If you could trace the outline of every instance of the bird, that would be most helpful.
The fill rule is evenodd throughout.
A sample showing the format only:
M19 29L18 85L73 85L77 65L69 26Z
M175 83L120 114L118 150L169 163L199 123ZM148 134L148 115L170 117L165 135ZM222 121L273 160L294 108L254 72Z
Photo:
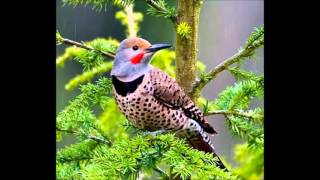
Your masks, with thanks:
M226 167L216 153L208 134L214 135L218 133L208 122L200 109L184 91L175 80L161 70L151 65L150 62L153 55L160 50L173 47L169 44L152 44L143 38L135 37L131 37L121 41L116 51L112 69L110 74L112 81L112 91L117 105L119 109L132 124L139 129L145 130L155 134L163 132L173 132L177 137L186 139L190 146L195 149L211 154L218 159L217 164L218 167L227 171Z

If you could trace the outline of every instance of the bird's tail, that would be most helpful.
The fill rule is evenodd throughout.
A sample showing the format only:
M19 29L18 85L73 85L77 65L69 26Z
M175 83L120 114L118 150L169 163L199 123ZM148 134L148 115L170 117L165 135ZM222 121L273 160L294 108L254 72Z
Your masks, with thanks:
M194 120L193 119L189 119L189 121L186 125L182 131L180 131L180 136L185 137L193 148L203 152L210 153L219 160L216 161L218 167L226 171L228 171L224 164L222 162L218 155L215 152L214 146L213 145L208 135L204 130L202 126Z
M215 152L214 148L210 141L206 141L206 138L203 138L199 133L199 136L188 140L189 144L195 149L208 153L210 153L219 160L216 161L218 167L226 171L228 171L227 169L219 157ZM209 140L209 137L208 138Z

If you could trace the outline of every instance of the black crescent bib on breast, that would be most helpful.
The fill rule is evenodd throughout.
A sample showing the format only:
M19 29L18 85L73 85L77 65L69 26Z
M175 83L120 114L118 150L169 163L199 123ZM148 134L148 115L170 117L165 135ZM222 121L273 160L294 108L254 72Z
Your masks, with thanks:
M124 82L119 80L114 76L112 76L112 80L113 86L114 86L117 93L118 94L122 96L126 96L129 93L133 93L142 82L144 77L144 75L143 75L138 78L132 81L128 82Z

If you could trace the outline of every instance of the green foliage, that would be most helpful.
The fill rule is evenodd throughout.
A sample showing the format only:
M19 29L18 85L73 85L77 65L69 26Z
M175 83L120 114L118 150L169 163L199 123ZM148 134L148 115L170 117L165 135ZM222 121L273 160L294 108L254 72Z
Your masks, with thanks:
M254 97L262 97L264 90L262 85L254 81L250 80L245 80L247 81L242 81L235 83L235 85L227 87L221 94L220 92L218 99L217 99L215 104L221 109L231 110L234 109L247 109L249 108L249 104Z
M263 45L264 41L264 26L258 28L256 28L255 27L253 32L248 39L246 44L247 48L256 48L262 45Z
M253 110L248 110L249 106L252 99L256 97L263 97L263 87L259 81L247 80L237 82L234 86L230 86L220 93L217 99L212 103L207 105L206 109L210 109L206 111L210 111L218 109L227 110L230 112L238 112L234 114L225 114L227 120L226 122L232 133L248 141L249 147L253 149L263 149L264 144L263 117L263 112L261 108L257 108Z
M116 40L112 38L104 39L106 38L97 38L91 41L85 42L83 43L93 48L95 50L88 50L76 47L68 47L63 54L57 57L56 62L57 66L62 67L64 66L65 62L69 59L74 59L78 62L84 67L83 70L86 71L91 69L102 64L104 62L104 58L101 52L115 52L119 44L120 43ZM57 42L58 40L58 35L57 37Z
M100 75L111 70L112 68L112 62L105 62L103 63L102 63L98 66L86 71L79 75L78 75L72 79L65 85L65 89L69 91L73 90L75 88L79 85L83 83L87 82L93 79L95 76Z
M240 47L238 50L239 53L243 51L242 55L238 57L239 64L241 64L245 58L250 58L254 56L255 50L264 44L264 26L258 28L254 28L254 30L247 40L244 48Z
M165 1L166 0L150 0L155 4L153 5L148 4L149 6L149 8L147 10L147 14L152 15L158 17L163 17L169 19L175 18L177 15L177 13L175 7L169 7Z
M66 5L70 5L74 7L78 6L79 5L83 5L87 6L88 5L92 5L92 9L94 10L101 11L102 9L106 9L107 6L111 3L120 7L123 7L133 3L135 1L133 0L62 0L65 6Z
M92 151L97 145L98 144L94 141L90 140L85 140L87 141L79 142L81 143L72 144L64 148L59 150L56 155L56 158L57 162L61 163L65 163L73 161L79 161L91 159Z
M264 80L264 76L262 75L256 75L255 73L251 72L238 68L229 68L229 72L235 77L237 81L246 80L250 80L258 82L262 83L261 84L261 86L263 86Z
M252 180L258 180L263 179L264 171L264 152L262 151L253 150L249 149L248 148L246 144L240 144L235 146L235 150L234 151L235 155L235 159L240 163L240 167L234 168L234 173L238 175L241 179Z
M121 140L128 139L128 131L126 131L126 129L124 125L128 122L126 119L119 110L116 104L114 99L109 98L101 104L100 105L103 110L103 112L99 115L98 119L100 123L101 128L105 134L109 139L113 141L116 140Z
M74 47L69 47L67 48L66 48L64 53L56 58L56 65L59 67L64 67L64 65L68 59L71 59L75 57L83 51L85 50L80 48Z
M56 45L59 45L63 43L63 38L57 29L56 34Z
M61 130L75 131L79 130L80 127L87 130L91 128L96 126L93 124L97 121L93 113L93 112L90 108L97 104L102 103L102 101L106 99L107 95L110 94L111 88L111 81L108 79L103 77L98 80L96 84L89 83L85 85L81 86L81 94L77 96L74 100L70 102L68 106L62 111L58 114L57 119L57 128Z
M58 151L58 166L62 166L67 163L76 159L82 159L79 167L68 173L68 177L77 177L80 179L128 179L137 176L138 172L150 171L160 165L164 168L163 172L167 174L167 176L178 176L182 179L192 178L193 179L201 179L211 177L210 179L235 179L236 177L217 168L215 164L215 160L211 155L191 149L182 139L177 139L173 134L167 134L156 136L142 135L138 135L130 139L130 141L120 139L114 143L111 148L101 143L98 147L93 141L88 148L82 144L73 145L62 151ZM62 172L57 168L59 175L70 168L62 168Z
M190 39L191 27L185 22L180 22L182 23L178 24L177 29L177 34L183 38Z
M115 52L118 46L118 42L116 40L109 38L110 39L98 38L90 42L87 42L86 44L94 48L96 50L86 50L80 51L75 58L78 62L82 64L84 68L82 69L85 71L89 70L97 66L101 65L104 61L104 57L101 52Z

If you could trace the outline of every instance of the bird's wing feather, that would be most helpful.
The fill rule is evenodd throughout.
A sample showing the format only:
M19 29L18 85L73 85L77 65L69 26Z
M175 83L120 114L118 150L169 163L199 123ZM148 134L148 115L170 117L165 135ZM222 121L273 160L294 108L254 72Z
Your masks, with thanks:
M160 102L170 106L173 108L181 108L186 116L196 121L202 126L205 131L211 134L215 134L216 132L213 128L204 117L203 113L201 111L195 104L185 93L181 88L176 81L160 70L155 68L152 69L150 76L151 76L152 86L154 90L153 91L153 96L160 101Z

